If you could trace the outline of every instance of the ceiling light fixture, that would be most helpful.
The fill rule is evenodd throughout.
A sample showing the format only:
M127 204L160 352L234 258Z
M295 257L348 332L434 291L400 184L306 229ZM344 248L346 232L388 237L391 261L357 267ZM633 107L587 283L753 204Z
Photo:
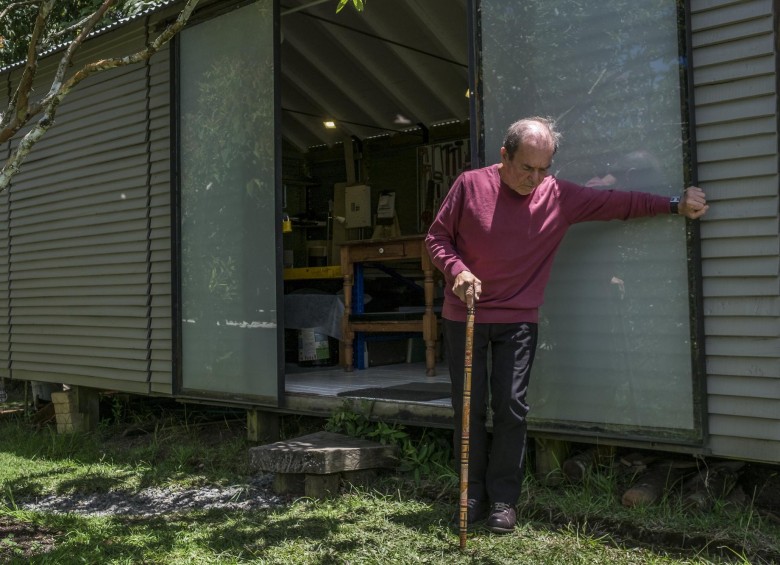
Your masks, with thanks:
M323 122L324 127L328 129L334 129L336 128L336 124L335 121L331 120L327 120Z
M440 127L460 123L460 120L456 119L452 119L450 120L445 120L432 124L431 123L431 127Z

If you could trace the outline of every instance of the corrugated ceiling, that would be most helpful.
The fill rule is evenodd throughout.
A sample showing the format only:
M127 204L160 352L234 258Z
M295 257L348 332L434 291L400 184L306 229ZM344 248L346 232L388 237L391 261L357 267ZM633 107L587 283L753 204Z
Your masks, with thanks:
M467 94L468 84L466 0L370 0L363 12L357 12L350 4L336 14L336 0L288 0L281 5L281 84L283 137L302 151L311 146L336 143L351 135L363 139L407 129L421 124L426 127L453 120L467 120L469 111ZM335 120L338 128L329 130L322 125L325 119Z

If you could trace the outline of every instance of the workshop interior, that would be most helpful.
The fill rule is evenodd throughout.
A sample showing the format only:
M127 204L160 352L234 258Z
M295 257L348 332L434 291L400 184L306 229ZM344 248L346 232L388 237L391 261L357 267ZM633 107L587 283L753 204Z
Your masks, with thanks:
M374 2L361 13L349 5L337 14L333 3L314 0L285 4L281 10L281 22L282 218L285 312L285 370L340 365L354 371L380 365L426 362L431 375L431 342L439 336L435 317L441 306L441 277L421 260L422 239L455 178L470 166L467 11L466 0L445 0ZM347 359L344 350L344 266L356 273L350 295L352 321L356 321L354 346ZM435 363L441 360L440 342L435 344Z

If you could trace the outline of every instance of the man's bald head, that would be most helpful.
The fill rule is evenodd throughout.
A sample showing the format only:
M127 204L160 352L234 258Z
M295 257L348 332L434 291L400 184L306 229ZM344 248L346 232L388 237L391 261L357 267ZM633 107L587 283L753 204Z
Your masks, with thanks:
M506 133L503 145L510 160L513 158L516 151L523 144L528 143L532 143L537 146L548 146L554 153L557 152L561 135L555 128L555 122L549 118L537 117L531 117L519 120L510 125Z

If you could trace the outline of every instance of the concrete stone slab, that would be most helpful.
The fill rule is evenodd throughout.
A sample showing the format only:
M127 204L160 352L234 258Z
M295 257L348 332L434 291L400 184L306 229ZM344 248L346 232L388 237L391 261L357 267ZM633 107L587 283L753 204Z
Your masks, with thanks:
M250 448L249 455L251 470L258 471L291 474L322 475L367 469L388 468L397 466L397 452L395 448L371 441L324 431L293 439Z

